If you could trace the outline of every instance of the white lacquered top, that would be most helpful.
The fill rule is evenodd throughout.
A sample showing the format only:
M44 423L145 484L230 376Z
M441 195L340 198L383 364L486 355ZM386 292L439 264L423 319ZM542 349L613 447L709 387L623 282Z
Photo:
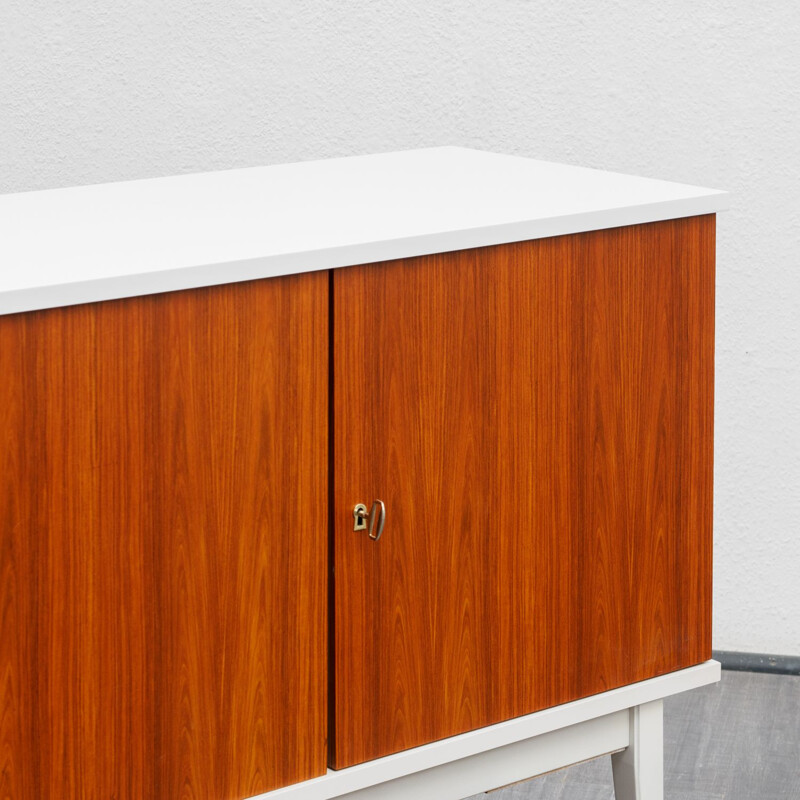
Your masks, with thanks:
M454 147L429 149L24 193L0 196L0 314L112 299L268 277L716 212L728 208L726 192L685 185Z

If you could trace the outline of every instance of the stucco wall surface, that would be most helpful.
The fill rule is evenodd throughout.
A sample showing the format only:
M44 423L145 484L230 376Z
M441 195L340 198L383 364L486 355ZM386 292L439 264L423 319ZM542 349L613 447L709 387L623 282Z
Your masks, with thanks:
M765 4L732 1L643 3L630 0L542 2L527 0L405 0L317 2L310 0L53 1L5 0L0 5L0 191L7 192L444 144L457 144L722 188L732 191L732 209L719 218L718 237L715 647L800 655L800 106L800 14L789 0Z

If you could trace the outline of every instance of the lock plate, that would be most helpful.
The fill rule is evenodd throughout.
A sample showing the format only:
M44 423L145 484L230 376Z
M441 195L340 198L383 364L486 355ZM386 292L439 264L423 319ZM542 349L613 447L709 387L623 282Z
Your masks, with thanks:
M362 531L367 529L367 519L368 517L366 505L362 503L358 503L353 509L354 523L353 531Z

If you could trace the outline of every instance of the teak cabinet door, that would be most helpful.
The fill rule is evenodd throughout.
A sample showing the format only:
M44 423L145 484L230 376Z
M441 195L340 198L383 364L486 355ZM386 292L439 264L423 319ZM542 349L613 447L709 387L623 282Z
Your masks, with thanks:
M333 272L334 583L332 765L339 768L691 665L710 657L714 279L714 216L706 216L340 269ZM385 531L378 542L354 530L353 506L381 498L387 509Z
M9 800L145 800L235 800L321 774L326 768L327 697L328 275L317 273L0 317L0 796Z

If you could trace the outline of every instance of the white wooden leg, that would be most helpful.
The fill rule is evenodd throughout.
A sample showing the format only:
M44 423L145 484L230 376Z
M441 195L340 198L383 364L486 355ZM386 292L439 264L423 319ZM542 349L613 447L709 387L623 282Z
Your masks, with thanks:
M663 700L656 700L629 709L630 744L626 749L611 756L616 800L663 800Z

